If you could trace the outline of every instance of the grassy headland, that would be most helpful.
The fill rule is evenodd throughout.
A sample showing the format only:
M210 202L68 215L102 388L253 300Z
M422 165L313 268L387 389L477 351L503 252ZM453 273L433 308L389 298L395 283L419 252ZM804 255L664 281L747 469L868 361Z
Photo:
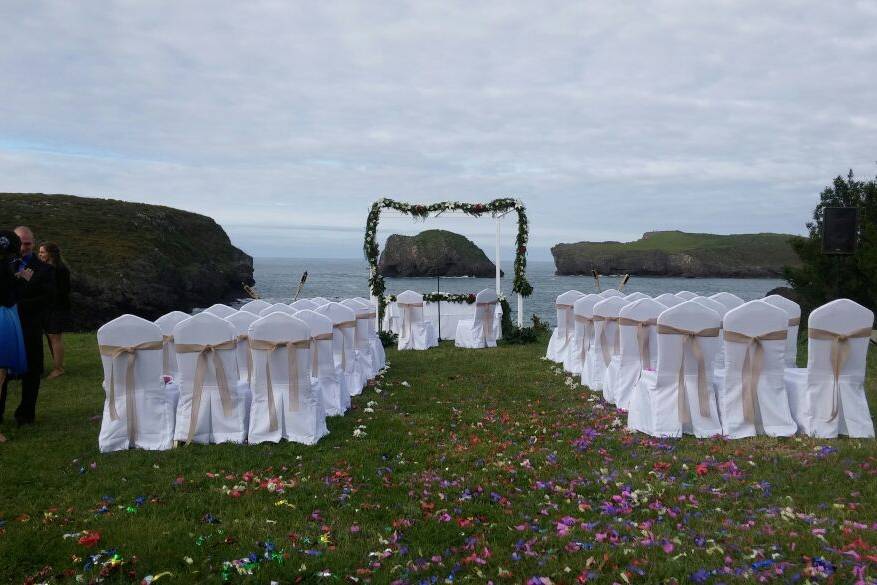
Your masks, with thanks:
M0 582L74 582L78 574L87 582L105 574L109 583L160 575L160 582L347 583L546 583L777 582L867 582L877 576L877 443L872 440L755 439L659 440L624 431L625 416L542 360L544 343L467 352L446 344L427 352L387 352L392 365L386 377L354 400L350 413L329 420L330 434L317 445L193 445L166 452L129 451L102 455L96 450L102 405L101 372L94 334L70 335L68 375L44 384L36 427L1 427L11 441L0 446ZM867 389L872 412L877 412L877 361L871 351Z
M558 274L589 274L594 268L603 274L628 273L637 275L676 276L780 276L784 266L797 266L800 262L789 242L791 235L769 233L724 235L692 233L677 231L659 231L645 233L641 239L630 242L585 242L555 245L552 250Z
M127 312L155 318L173 309L189 310L243 295L241 282L253 283L252 259L232 245L225 231L209 217L164 206L107 199L47 194L0 193L0 216L4 228L26 225L32 228L39 242L49 240L59 244L72 276L73 328L87 330L96 328L110 319Z

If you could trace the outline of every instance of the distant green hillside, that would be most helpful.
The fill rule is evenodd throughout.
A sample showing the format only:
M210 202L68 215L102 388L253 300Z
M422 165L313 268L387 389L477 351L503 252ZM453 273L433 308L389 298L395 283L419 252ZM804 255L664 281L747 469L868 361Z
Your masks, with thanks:
M595 269L602 274L627 273L638 275L706 277L780 277L784 266L797 266L799 261L789 242L793 235L770 233L722 235L672 231L646 232L641 239L631 242L583 242L557 245L552 248L557 274L589 274Z
M232 245L225 231L209 217L168 207L106 199L61 195L0 193L0 224L8 229L25 224L33 229L38 242L48 240L57 242L71 271L73 290L73 326L77 329L92 329L122 313L132 313L152 319L174 309L186 311L242 296L241 282L252 283L252 259Z

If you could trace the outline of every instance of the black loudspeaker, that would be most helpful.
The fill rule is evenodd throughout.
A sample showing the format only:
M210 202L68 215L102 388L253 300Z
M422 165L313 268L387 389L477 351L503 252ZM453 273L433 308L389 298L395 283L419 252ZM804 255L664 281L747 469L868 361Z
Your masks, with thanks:
M823 234L823 254L838 255L854 254L856 250L857 230L857 207L828 207L824 209Z

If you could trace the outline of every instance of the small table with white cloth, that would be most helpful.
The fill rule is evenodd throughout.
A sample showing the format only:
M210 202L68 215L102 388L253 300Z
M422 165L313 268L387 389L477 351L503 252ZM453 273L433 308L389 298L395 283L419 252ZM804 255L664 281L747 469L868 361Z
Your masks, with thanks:
M440 303L430 302L424 302L423 314L424 320L432 323L436 333L440 335L441 339L450 340L454 339L459 320L474 318L475 304L441 301ZM383 321L383 330L398 334L401 329L401 312L395 301L387 304ZM501 328L502 306L498 301L495 308L494 330L497 339L501 338ZM439 306L440 304L441 326L439 330Z

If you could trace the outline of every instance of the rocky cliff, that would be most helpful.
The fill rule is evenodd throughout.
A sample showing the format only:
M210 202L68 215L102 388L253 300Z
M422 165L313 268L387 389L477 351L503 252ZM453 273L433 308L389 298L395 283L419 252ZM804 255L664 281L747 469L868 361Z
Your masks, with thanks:
M379 272L384 276L397 277L473 276L478 277L495 277L495 266L480 248L464 236L443 230L427 230L415 236L405 236L394 234L389 237L379 260Z
M782 277L783 266L796 266L800 262L789 243L790 235L769 233L724 235L688 233L677 231L647 232L641 239L633 242L583 242L557 245L552 248L557 275L589 274L595 269L602 274L621 274L693 277Z
M232 245L224 230L209 217L167 207L114 200L60 195L0 193L0 219L4 228L26 225L32 228L38 242L48 240L57 242L72 275L72 326L77 329L93 329L123 313L132 313L152 320L171 310L187 311L243 296L241 283L254 284L252 258Z

